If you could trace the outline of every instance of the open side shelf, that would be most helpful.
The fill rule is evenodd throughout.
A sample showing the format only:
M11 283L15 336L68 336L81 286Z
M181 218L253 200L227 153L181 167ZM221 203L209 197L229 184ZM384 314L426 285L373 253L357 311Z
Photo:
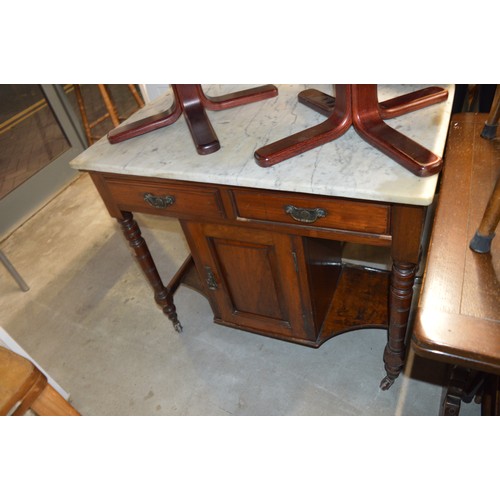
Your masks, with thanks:
M308 278L311 292L311 310L317 335L315 341L283 336L251 328L243 328L238 325L218 320L217 322L232 327L313 347L318 347L331 338L347 331L365 328L388 328L388 300L390 275L388 271L372 269L357 265L343 264L341 258L342 245L337 242L310 240L305 242ZM208 298L190 254L167 287L173 295L181 284L193 289ZM325 258L328 251L329 259Z
M388 328L388 300L390 276L390 272L347 265L340 265L340 274L336 289L322 325L317 342L318 346L334 336L347 331L364 328Z

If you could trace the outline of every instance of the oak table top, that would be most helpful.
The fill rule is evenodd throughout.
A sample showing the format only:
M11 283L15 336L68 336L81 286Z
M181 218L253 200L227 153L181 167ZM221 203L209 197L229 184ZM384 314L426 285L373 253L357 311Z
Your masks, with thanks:
M500 171L500 140L484 140L480 135L487 115L466 113L452 116L441 187L435 218L422 290L416 317L412 345L418 354L486 372L500 374L500 237L493 238L491 253L479 254L470 250L469 243L479 224Z

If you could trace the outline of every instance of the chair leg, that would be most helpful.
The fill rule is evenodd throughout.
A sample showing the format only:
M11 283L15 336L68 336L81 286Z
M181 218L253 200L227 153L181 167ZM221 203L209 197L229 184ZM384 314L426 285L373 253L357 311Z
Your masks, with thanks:
M80 112L87 140L89 147L99 138L92 135L92 129L99 124L108 119L112 122L113 127L119 127L121 120L113 100L110 92L105 84L97 84L98 89L101 97L106 109L106 113L90 123L85 107L85 105L80 85L74 83L75 94ZM127 85L131 93L139 108L144 107L144 102L132 83Z
M495 94L491 109L486 122L483 129L481 133L481 137L490 140L495 138L498 126L500 119L500 85L497 85Z
M120 120L114 104L108 91L106 85L102 84L98 84L99 90L104 103L114 127L116 127L120 124Z
M74 84L74 88L75 94L80 112L88 145L92 145L93 141L90 124L86 111L82 93L81 89L79 84Z
M38 415L43 416L80 416L80 413L67 401L48 383L45 388L38 397L31 405L31 409Z
M134 84L128 84L128 87L138 106L140 108L144 107L144 103L145 104L141 96L137 90Z
M496 228L500 220L500 176L497 181L494 189L490 197L488 202L480 224L476 232L469 245L472 250L477 253L488 253L491 249L491 244L494 237Z

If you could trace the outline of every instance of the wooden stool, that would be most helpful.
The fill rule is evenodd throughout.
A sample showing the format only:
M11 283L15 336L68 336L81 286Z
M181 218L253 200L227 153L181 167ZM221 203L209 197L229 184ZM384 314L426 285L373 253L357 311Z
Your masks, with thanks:
M30 407L37 415L48 416L80 416L79 412L70 404L48 383L45 375L27 359L7 349L0 346L0 415L9 415L20 416L25 414Z
M89 145L91 145L99 138L93 136L91 132L93 128L107 119L111 120L113 127L117 127L121 122L114 103L108 90L106 85L102 84L97 85L108 113L106 113L92 122L89 122L88 116L85 107L80 85L74 84L75 93L81 116L87 140ZM140 108L144 106L144 102L133 84L128 84L128 87L137 104Z

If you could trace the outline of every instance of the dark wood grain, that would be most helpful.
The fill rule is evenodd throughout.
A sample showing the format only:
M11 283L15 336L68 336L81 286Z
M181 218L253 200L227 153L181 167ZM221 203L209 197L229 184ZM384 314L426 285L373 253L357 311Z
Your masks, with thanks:
M387 390L402 370L406 350L405 339L416 270L419 260L425 207L413 206L229 186L107 173L92 172L91 176L111 215L119 221L145 275L155 292L155 300L180 331L172 296L180 284L186 284L201 292L210 302L216 323L317 348L330 338L347 331L365 328L388 328L388 342L384 357L387 375L381 387ZM191 251L192 259L188 258L167 286L163 284L132 212L149 213L179 219ZM394 265L391 273L343 263L341 256L344 242L350 242L389 247ZM297 213L286 210L291 204L306 212L307 217L318 208L323 214L312 221L294 220ZM161 200L170 197L170 202L156 208L144 196L148 193Z
M275 193L269 194L252 190L241 190L233 190L236 210L239 217L252 220L259 220L297 225L305 225L317 227L334 228L378 234L389 234L390 206L382 203L366 202L317 196L296 194L291 195ZM290 205L301 208L312 209L320 208L324 210L325 215L314 222L308 223L295 220L284 208Z
M172 322L177 331L182 331L182 327L177 317L176 309L173 300L173 292L164 286L148 247L142 235L139 227L132 214L128 212L124 212L121 219L118 220L121 226L124 235L134 253L134 255L143 272L154 291L154 297L156 302L162 309L164 313Z
M453 117L446 152L446 161L432 235L422 293L417 312L412 344L418 354L489 372L500 373L500 242L494 240L490 254L478 254L469 249L469 242L479 223L499 172L500 166L499 143L481 138L480 134L486 115L460 114Z

